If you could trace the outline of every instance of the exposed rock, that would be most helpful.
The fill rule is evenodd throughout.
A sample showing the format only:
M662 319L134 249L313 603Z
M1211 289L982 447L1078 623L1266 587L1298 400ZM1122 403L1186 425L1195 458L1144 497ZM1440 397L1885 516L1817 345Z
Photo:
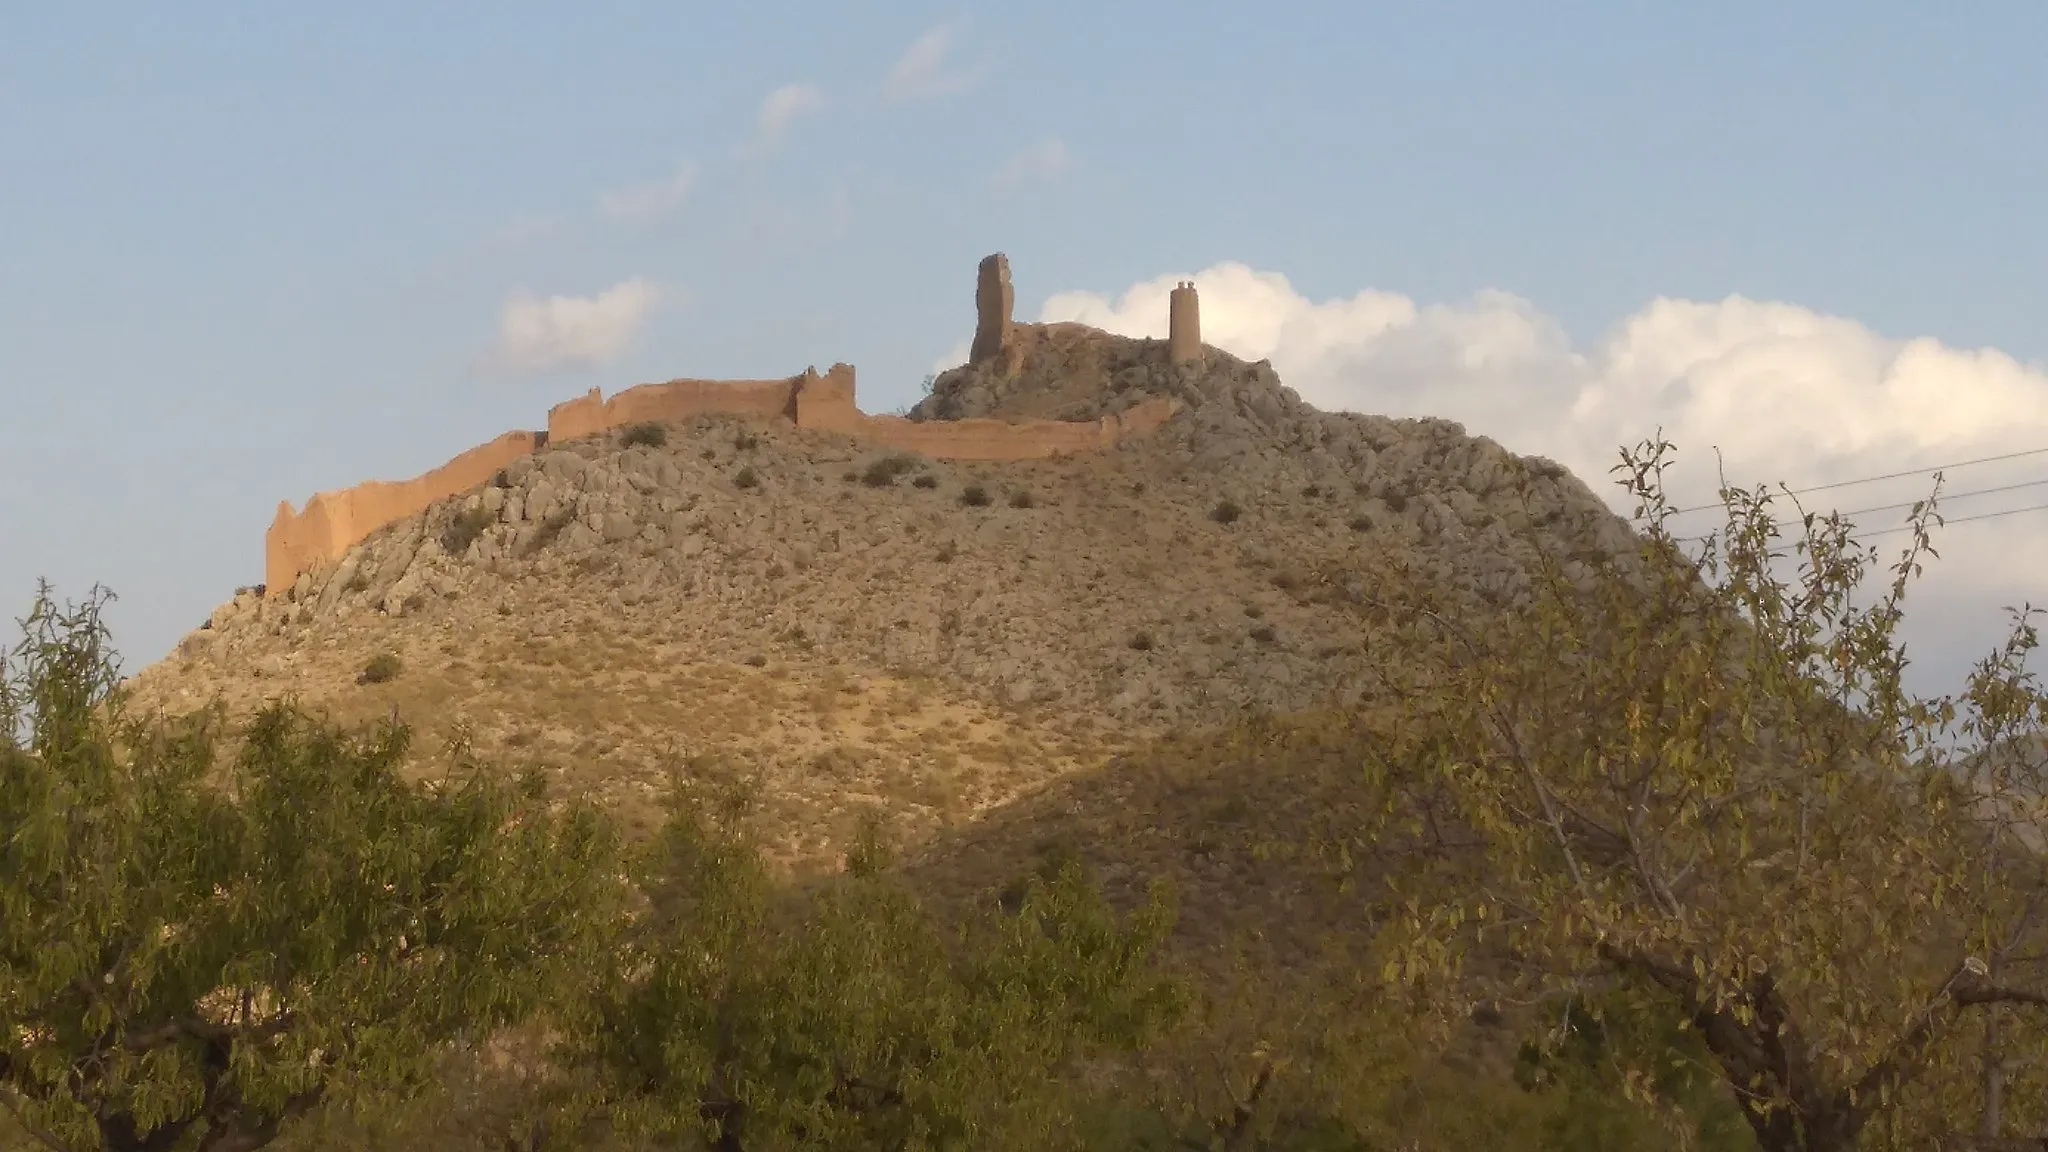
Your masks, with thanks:
M909 471L867 474L887 454L837 435L718 416L670 426L665 445L624 448L615 435L556 443L509 464L487 484L381 529L268 604L240 595L135 685L149 700L192 703L217 689L243 702L289 691L317 703L366 699L354 676L369 657L388 648L432 685L432 719L461 717L505 733L560 729L586 759L669 743L665 707L697 711L706 680L661 688L689 668L718 667L733 675L894 678L966 707L1074 739L1121 739L1354 700L1371 687L1372 655L1404 620L1373 602L1391 566L1481 609L1509 610L1531 594L1532 534L1571 559L1566 572L1583 579L1588 559L1630 548L1634 534L1586 486L1550 461L1517 457L1449 421L1320 412L1300 400L1270 369L1208 348L1199 364L1169 365L1164 342L1117 338L1077 325L1014 325L1003 356L944 372L913 418L1112 418L1151 397L1177 398L1184 410L1156 431L1109 452L1024 464L914 459ZM446 555L440 542L461 508L496 512L460 557ZM1003 754L1001 773L1017 788L1045 766ZM823 707L840 690L820 686L800 707Z

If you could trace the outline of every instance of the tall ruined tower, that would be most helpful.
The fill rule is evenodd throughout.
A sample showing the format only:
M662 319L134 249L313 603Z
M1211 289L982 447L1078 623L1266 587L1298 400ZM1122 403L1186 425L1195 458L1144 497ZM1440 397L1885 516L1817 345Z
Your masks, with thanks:
M980 262L976 292L977 326L969 357L969 363L981 363L997 357L1008 343L1011 334L1014 297L1007 257L1000 252L986 257Z
M1201 335L1197 292L1193 282L1183 281L1173 289L1170 296L1168 350L1170 362L1174 364L1199 363L1203 358L1204 350Z

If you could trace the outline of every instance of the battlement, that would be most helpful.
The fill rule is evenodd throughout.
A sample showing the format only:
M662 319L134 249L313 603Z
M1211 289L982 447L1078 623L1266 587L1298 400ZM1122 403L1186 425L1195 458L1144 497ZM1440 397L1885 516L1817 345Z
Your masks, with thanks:
M1095 421L969 419L953 421L922 421L864 414L857 406L855 368L841 362L821 375L815 368L784 378L743 380L679 379L633 386L606 398L598 388L549 408L546 431L513 431L465 452L436 469L404 482L373 481L312 496L301 511L282 501L266 536L265 583L269 595L282 595L302 574L333 562L381 527L424 511L434 503L481 486L511 461L545 447L644 422L679 423L700 415L729 415L782 423L799 429L849 436L894 449L950 460L1017 461L1108 451L1128 439L1155 431L1180 409L1177 401L1155 398ZM978 293L977 361L1013 350L1008 260L999 254L982 261ZM1193 287L1183 284L1172 296L1170 354L1176 364L1200 357L1199 326L1193 315ZM1181 356L1183 332L1194 341L1191 357Z

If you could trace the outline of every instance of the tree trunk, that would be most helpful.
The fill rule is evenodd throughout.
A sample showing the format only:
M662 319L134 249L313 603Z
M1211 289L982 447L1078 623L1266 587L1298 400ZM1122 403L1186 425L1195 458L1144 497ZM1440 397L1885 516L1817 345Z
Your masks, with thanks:
M1760 1115L1745 1104L1743 1109L1762 1152L1853 1152L1859 1126L1851 1118L1833 1109L1814 1109L1819 1115L1804 1115L1791 1108L1776 1108L1767 1115Z
M2002 1108L2005 1083L2005 1070L2000 1048L2003 1005L1986 1005L1981 1057L1981 1079L1982 1105L1976 1133L1979 1146L1991 1148L2003 1129ZM1997 983L2000 973L2000 959L1994 950L1988 977L1993 984Z

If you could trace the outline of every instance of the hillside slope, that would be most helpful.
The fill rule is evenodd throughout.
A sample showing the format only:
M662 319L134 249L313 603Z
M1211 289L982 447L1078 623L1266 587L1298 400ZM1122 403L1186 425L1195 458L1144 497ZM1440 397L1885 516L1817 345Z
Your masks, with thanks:
M1092 418L1156 395L1180 399L1184 410L1155 434L1108 454L1020 464L967 464L893 455L844 437L713 416L653 433L635 428L553 445L506 468L487 486L384 529L281 595L240 594L130 685L141 705L181 711L217 698L236 711L284 694L348 720L399 713L437 741L465 729L483 754L539 763L637 815L659 787L664 758L714 756L763 775L787 861L827 862L862 805L883 805L920 833L951 825L1162 736L1354 700L1368 677L1375 629L1398 624L1359 606L1390 567L1472 604L1505 607L1527 588L1528 530L1586 558L1626 548L1632 533L1583 484L1549 461L1521 459L1449 422L1324 413L1301 402L1270 369L1211 349L1200 366L1169 366L1162 342L1119 338L1076 325L1018 326L1013 357L944 373L911 418ZM397 657L396 676L361 675L384 652Z

